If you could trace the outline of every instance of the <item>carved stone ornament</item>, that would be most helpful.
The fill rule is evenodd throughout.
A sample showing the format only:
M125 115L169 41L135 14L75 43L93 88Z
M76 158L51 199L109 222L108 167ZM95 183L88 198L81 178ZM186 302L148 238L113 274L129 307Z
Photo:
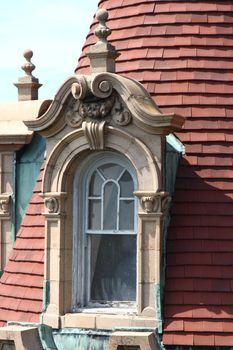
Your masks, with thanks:
M118 100L115 105L114 108L113 119L115 123L121 126L125 126L129 124L130 124L132 117L130 112L127 108L123 106L123 103Z
M79 107L80 103L79 101L75 101L75 102L72 106L68 106L68 110L65 115L65 118L67 123L70 127L75 128L79 127L81 125L82 121L81 115L79 113Z
M155 213L159 214L163 213L169 208L169 204L171 200L171 198L168 193L169 192L141 192L139 191L134 193L140 200L141 206L144 212L148 214L151 213Z
M0 216L6 216L10 215L11 203L11 195L9 194L4 194L0 195Z
M104 99L98 99L83 101L80 102L79 109L79 114L83 120L86 119L92 120L104 119L111 111L113 107L115 98L114 99L114 95L112 95L108 98Z
M79 127L82 122L100 121L104 120L107 124L113 121L113 123L124 127L130 123L132 118L129 110L125 105L114 89L111 80L107 74L101 74L92 77L82 76L77 76L77 82L72 84L71 90L73 97L78 101L70 107L66 115L67 124L72 127Z
M158 210L159 203L158 201L158 197L154 196L143 196L141 199L141 204L143 209L146 213L150 213L155 212Z
M50 197L45 199L45 206L47 210L47 212L51 214L54 213L58 213L59 209L59 204L58 199L53 197Z
M83 122L82 124L82 128L83 130L90 147L91 150L103 150L104 148L104 131L105 121L101 121L103 122Z

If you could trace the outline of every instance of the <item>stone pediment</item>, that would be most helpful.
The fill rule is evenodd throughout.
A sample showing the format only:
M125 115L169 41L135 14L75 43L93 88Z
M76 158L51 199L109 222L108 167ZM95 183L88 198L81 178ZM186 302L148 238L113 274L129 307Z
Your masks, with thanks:
M71 128L77 128L81 127L83 122L92 122L99 123L104 121L106 125L121 127L131 124L151 134L167 134L181 128L183 123L183 117L175 114L163 114L148 93L140 83L134 80L113 73L103 72L104 73L93 74L89 76L83 75L76 75L70 78L62 85L48 111L41 117L36 120L25 121L25 124L32 130L37 131L46 137L50 137L56 134L67 126Z

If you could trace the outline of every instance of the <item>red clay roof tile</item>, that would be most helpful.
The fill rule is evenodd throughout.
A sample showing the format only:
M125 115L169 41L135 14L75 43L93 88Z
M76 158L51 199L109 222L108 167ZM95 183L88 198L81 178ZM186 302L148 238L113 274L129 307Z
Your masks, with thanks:
M44 219L41 213L42 209L41 200L39 194L41 186L41 173L35 187L32 198L32 203L33 210L27 209L26 214L23 220L22 225L9 257L9 261L6 265L2 276L0 280L0 315L1 325L3 325L8 321L35 322L39 322L39 316L42 310L44 268L43 264L44 252ZM30 212L33 211L33 216Z

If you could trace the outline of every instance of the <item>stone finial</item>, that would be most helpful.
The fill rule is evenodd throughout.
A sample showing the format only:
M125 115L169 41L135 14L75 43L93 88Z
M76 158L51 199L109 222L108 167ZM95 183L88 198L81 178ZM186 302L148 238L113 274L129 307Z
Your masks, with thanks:
M108 13L107 11L103 9L99 9L96 14L96 18L99 23L98 27L95 29L94 33L98 38L100 42L108 43L107 42L107 38L111 33L112 32L111 29L106 26L106 22L108 19Z
M107 27L106 22L108 18L108 12L104 9L99 9L96 14L96 18L99 23L97 27L94 32L98 39L95 45L92 45L88 54L86 55L90 58L90 62L92 73L109 72L115 72L115 59L120 55L116 51L114 46L107 41L107 37L111 34L111 29Z
M35 65L31 62L31 59L34 53L30 50L25 50L23 54L24 58L25 57L26 61L21 67L24 72L25 72L25 76L19 78L17 83L13 84L18 88L18 101L37 100L38 98L38 89L43 85L39 83L39 80L32 75L32 71L35 69Z
M29 76L33 76L32 73L32 72L35 68L35 66L31 61L32 55L33 57L33 52L30 50L25 50L23 54L24 58L25 56L26 61L21 67L23 71L24 69L25 74Z

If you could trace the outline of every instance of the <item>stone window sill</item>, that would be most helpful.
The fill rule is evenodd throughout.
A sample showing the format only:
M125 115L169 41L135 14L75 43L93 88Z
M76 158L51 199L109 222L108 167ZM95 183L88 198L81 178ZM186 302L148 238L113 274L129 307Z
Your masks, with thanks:
M71 313L65 315L61 317L61 324L62 328L67 328L69 327L95 329L100 329L111 330L116 327L129 327L156 328L157 324L155 318L151 317L146 317L134 315L105 314L93 313Z

